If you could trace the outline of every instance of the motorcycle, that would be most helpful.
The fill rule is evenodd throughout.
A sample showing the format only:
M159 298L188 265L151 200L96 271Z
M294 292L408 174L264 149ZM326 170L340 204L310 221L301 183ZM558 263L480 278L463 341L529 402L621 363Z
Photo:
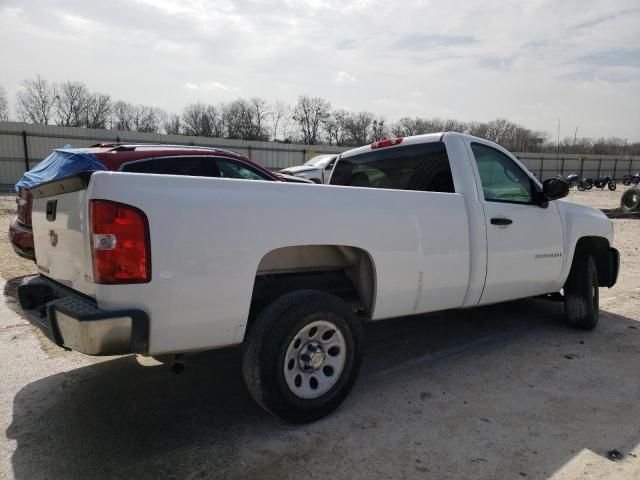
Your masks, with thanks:
M636 174L625 174L622 181L623 185L628 186L632 184L636 185L640 184L640 173L636 173Z
M572 188L578 186L580 179L579 175L575 174L569 174L565 179L565 181L569 184L569 188Z
M578 186L577 185L578 190L583 191L592 189L594 185L594 180L586 177L579 181Z
M595 187L601 189L601 190L605 188L606 185L610 191L615 191L617 186L615 181L612 177L608 176L604 176L606 177L601 177L593 181Z

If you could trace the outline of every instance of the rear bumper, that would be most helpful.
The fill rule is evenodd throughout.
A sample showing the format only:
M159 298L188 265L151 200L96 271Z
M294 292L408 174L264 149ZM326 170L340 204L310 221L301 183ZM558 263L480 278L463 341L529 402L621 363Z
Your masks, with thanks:
M9 239L15 252L22 257L32 260L35 260L34 246L34 242L32 229L20 223L17 217L14 217L9 228Z
M135 353L146 353L148 349L149 320L147 314L141 310L135 309L109 311L98 308L94 300L41 276L33 276L25 279L18 289L20 305L30 322L42 330L50 340L61 347L78 351L90 355L111 355Z

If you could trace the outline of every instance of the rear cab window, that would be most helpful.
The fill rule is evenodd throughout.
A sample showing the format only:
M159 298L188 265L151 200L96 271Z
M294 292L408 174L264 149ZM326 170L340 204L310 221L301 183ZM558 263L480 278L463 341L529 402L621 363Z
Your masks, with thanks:
M373 150L366 153L339 159L334 169L330 183L336 185L405 190L454 193L455 189L448 156L443 142L430 142L387 149Z

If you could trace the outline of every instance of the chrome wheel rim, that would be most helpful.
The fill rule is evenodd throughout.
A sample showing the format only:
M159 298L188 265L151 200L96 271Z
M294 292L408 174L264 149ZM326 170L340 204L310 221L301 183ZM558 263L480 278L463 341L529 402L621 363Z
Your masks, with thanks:
M288 347L285 355L283 368L285 380L289 389L295 396L305 399L312 399L317 398L328 392L339 379L344 369L346 357L346 343L343 334L335 324L326 320L312 322L301 328L293 338Z

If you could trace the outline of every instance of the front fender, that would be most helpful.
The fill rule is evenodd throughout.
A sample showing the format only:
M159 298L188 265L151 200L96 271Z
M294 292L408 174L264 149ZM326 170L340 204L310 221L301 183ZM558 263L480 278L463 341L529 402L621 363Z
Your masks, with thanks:
M608 246L613 245L613 224L601 210L595 208L577 204L566 201L556 201L562 219L564 231L564 249L565 253L562 274L562 285L565 282L568 276L574 256L576 247L581 238L592 237L603 238L608 242Z

